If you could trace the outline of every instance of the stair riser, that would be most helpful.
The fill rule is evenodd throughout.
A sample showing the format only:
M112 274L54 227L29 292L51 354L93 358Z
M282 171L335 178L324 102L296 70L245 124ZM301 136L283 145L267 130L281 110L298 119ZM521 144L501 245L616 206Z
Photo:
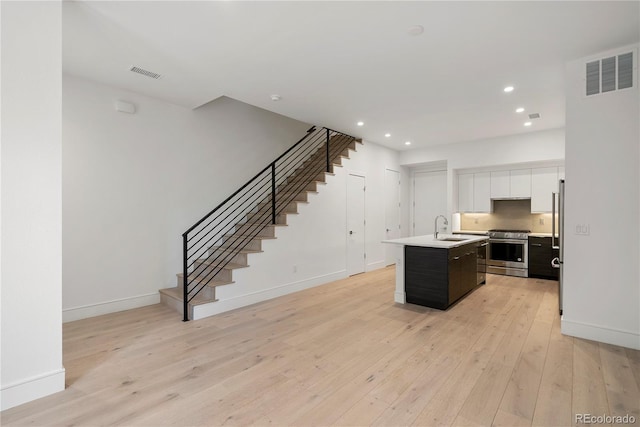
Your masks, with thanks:
M254 214L247 215L248 223L244 224L240 224L236 225L234 235L246 235L264 237L275 237L275 227L268 225L260 230L259 231L260 226L252 223L257 222L261 219L268 218L265 216L260 217ZM241 241L248 240L246 239L241 239ZM237 242L239 245L240 241Z
M236 264L247 265L248 263L248 254L244 253L237 253L231 258L231 262ZM218 250L209 251L210 255L210 259L214 259L220 255L220 259L227 259L230 252L226 252ZM241 247L237 249L242 249Z
M261 251L262 249L261 240L257 239L253 240L249 240L243 244L246 244L245 249L250 250ZM230 246L230 244L222 243L224 244L220 245L223 248L230 248ZM215 250L215 248L211 248L210 250ZM232 245L231 247L233 247L236 245Z
M267 217L271 215L271 202L265 202L260 204L254 213L258 212L263 215ZM282 209L282 205L276 205L277 210L283 213L297 213L297 203L292 201L286 205L283 211ZM268 210L264 207L268 206Z
M285 184L278 189L281 191L298 191L303 192L308 191L313 192L317 192L318 184L314 181L307 184L293 183L295 184Z
M183 304L182 302L161 293L160 296L162 304L178 312L182 317L183 313ZM192 319L193 317L193 307L190 303L188 307L189 309L189 318Z
M251 214L245 217L245 222L250 223L254 222L267 223L268 225L272 225L272 220L271 215L259 217L253 214ZM286 213L282 213L277 215L276 216L276 225L287 225ZM297 212L287 212L291 214L295 214ZM273 236L267 236L270 237L275 237ZM238 224L239 226L243 224Z
M249 213L251 214L247 214L243 222L244 223L262 223L271 224L272 218L270 213L267 215L264 214L260 216L259 214ZM276 215L276 224L285 225L287 224L286 219L286 214L294 214L298 212L284 212ZM268 236L263 234L259 234L262 236L272 237L274 236ZM238 224L239 227L242 224Z
M199 277L208 279L212 278L216 280L225 281L232 281L232 270L224 269L220 271L213 275L210 274L212 267L201 264L194 268L194 273L198 274L198 273L202 271L202 275ZM181 281L181 279L178 280Z
M215 300L215 287L205 286L203 290L197 295L210 299ZM184 287L184 281L182 277L178 277L177 280L177 286L182 294ZM195 286L194 284L190 283L189 286L189 290L193 290Z

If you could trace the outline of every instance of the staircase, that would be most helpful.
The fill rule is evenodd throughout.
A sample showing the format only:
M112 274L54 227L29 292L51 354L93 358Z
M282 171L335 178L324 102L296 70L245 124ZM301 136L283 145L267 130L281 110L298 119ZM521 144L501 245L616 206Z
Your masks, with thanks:
M161 301L181 313L185 322L192 318L194 306L216 303L216 287L233 285L233 270L248 267L248 255L262 253L262 240L276 239L276 228L287 225L287 215L298 214L298 203L308 203L308 194L317 193L320 187L326 184L326 177L333 174L335 168L342 166L342 160L349 158L350 150L356 151L356 143L363 143L348 135L325 128L314 127L308 130L305 136L218 206L193 225L183 235L183 271L177 275L177 286L160 290Z

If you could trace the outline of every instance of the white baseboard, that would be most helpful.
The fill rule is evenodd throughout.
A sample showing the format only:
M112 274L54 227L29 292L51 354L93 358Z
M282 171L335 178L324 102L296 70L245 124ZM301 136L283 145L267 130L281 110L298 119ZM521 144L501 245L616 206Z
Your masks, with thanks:
M131 309L160 303L160 296L158 292L142 295L115 300L95 304L65 309L64 308L62 313L63 323L97 316Z
M366 272L368 272L383 268L385 268L387 265L385 260L379 260L381 261L377 261L367 264L366 267Z
M63 390L65 389L65 368L60 369L22 380L6 386L3 385L0 391L0 410L4 410L35 400Z
M394 292L394 301L397 303L405 304L406 302L406 294L403 292Z
M193 320L201 319L235 309L271 299L291 293L299 291L348 277L346 270L341 270L336 272L307 279L248 294L235 297L223 300L219 300L214 303L194 306L193 311Z
M561 332L566 335L577 337L599 342L640 350L640 334L628 331L613 329L591 324L569 320L564 317L561 320Z

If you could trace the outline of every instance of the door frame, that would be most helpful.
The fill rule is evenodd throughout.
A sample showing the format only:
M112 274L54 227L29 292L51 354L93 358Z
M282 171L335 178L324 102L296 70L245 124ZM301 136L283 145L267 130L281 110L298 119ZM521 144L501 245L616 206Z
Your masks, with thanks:
M402 180L402 174L400 170L397 170L390 167L386 166L384 170L384 189L386 193L386 184L387 172L390 171L398 174L398 183L397 187L398 191L398 205L397 209L398 215L398 222L399 238L402 233L401 225L402 223L402 211L401 207L402 197L402 188L401 184ZM387 255L388 252L395 254L393 250L394 248L388 245L385 245L385 265L388 266L396 264L395 255L389 257ZM387 213L385 208L384 221L385 232L386 234L387 218ZM386 203L388 194L382 194ZM389 259L393 259L392 263L388 264Z
M347 178L345 184L345 224L345 265L347 274L349 277L349 242L348 233L349 219L348 215L349 195L349 176L353 175L362 178L364 182L363 200L364 208L363 216L364 220L363 229L364 271L362 272L367 272L366 244L367 244L366 234L367 228L366 220L367 216L367 209L366 187L367 183L366 174L360 171L350 170L347 173ZM356 273L352 275L360 274L361 273Z

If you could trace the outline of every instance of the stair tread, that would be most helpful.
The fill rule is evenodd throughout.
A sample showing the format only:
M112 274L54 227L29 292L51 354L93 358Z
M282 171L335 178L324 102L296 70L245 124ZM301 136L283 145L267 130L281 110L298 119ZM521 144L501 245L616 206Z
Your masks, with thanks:
M232 284L236 282L232 281L223 280L217 279L215 279L208 282L206 286L213 287L222 286ZM192 272L189 276L189 281L192 282L199 282L205 281L203 275L202 278L195 278L195 276ZM184 274L183 273L179 273L175 275L180 279L183 278Z
M216 250L226 252L233 252L245 254L261 253L264 251L260 250L255 250L247 249L237 250L233 249L233 250L228 247L220 246L214 246L209 248L209 250Z
M249 267L249 265L242 264L229 262L229 263L224 266L223 269L228 269L230 270L244 268ZM197 262L201 264L205 264L209 265L214 263L214 261L210 261L206 259L198 259L194 262Z
M228 238L230 237L251 238L251 240L261 240L276 239L276 237L266 236L255 236L239 234L232 234L230 235L229 235L224 236Z
M235 224L238 226L247 225L263 225L262 223L258 222L253 222L249 221L251 222L243 222ZM286 224L266 224L266 226L277 227L289 226Z
M182 290L177 287L171 288L159 289L160 293L168 296L177 300L181 302L183 301L183 294ZM193 306L199 305L206 304L218 301L217 299L210 299L198 294L188 303Z

